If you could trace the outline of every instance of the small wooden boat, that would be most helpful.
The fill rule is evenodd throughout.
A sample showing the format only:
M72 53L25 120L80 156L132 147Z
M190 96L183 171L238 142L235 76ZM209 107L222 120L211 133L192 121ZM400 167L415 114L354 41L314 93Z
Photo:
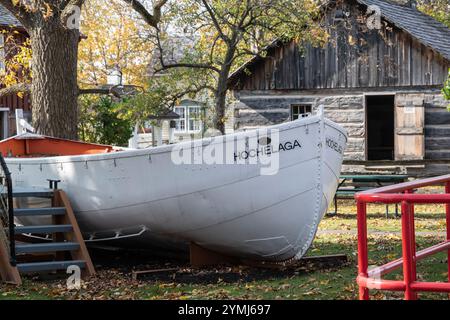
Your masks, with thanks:
M6 161L11 172L14 188L48 188L48 179L61 180L59 185L69 196L80 226L87 241L109 244L117 241L130 246L141 245L166 249L180 249L191 243L219 253L249 259L280 261L303 256L313 242L318 226L335 194L347 140L345 130L319 114L296 121L253 131L142 150L133 150L64 140L31 134L23 134L0 142L0 152L7 156ZM223 150L225 164L200 161L195 156L213 150ZM193 163L184 163L173 156L182 154L194 157ZM270 158L277 163L262 163Z

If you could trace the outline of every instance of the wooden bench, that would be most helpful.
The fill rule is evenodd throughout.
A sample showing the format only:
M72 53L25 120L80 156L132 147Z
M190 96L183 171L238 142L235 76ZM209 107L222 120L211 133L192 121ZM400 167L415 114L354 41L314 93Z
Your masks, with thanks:
M334 213L329 213L328 216L336 216L338 213L338 199L354 199L355 194L357 193L384 186L392 185L408 181L409 176L405 175L344 175L340 177L340 181L336 195L334 199L334 206L335 208ZM386 217L389 218L389 205L386 205ZM395 216L398 217L398 204L395 207Z

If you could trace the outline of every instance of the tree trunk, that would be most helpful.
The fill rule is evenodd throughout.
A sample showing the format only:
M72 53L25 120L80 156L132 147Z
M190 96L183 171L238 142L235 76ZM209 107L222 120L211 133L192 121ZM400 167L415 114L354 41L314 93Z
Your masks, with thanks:
M32 71L33 75L31 92L33 125L39 134L68 139L77 139L78 112L77 99L78 94L77 75L77 60L79 36L79 31L75 29L69 29L62 25L59 19L54 18L54 22L44 21L34 26L28 30L31 38L32 58Z
M215 98L215 111L213 121L215 129L219 130L222 134L225 134L225 124L226 118L225 120L226 102L227 90L226 85L224 86L225 85L219 83L218 86Z
M226 101L228 89L228 79L230 74L232 62L236 49L235 45L229 45L226 56L220 72L217 84L217 89L215 95L215 112L213 120L214 125L215 129L219 130L222 134L225 134L225 123L226 119L225 115L226 109Z

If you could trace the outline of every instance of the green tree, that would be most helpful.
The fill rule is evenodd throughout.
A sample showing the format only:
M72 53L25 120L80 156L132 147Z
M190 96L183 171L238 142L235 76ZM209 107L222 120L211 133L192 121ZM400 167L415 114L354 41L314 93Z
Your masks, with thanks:
M117 106L110 97L101 97L89 95L86 95L79 98L80 110L79 135L82 140L87 142L119 146L128 146L128 140L132 137L133 125L131 121L120 116L120 112L117 110Z
M450 28L450 5L448 0L418 0L418 8L425 13L431 16L437 20L445 24ZM450 100L450 69L449 72L449 77L444 86L442 91L445 99ZM450 105L449 108L450 111Z
M442 91L444 96L446 100L450 100L450 69L449 71L449 76L445 84L444 85L444 89ZM450 105L449 108L450 110Z
M155 44L159 51L159 62L155 69L156 73L171 73L175 69L181 69L196 75L204 80L203 85L198 86L198 90L207 90L211 92L214 98L214 116L213 123L214 127L224 133L226 117L226 110L229 76L245 61L252 57L265 54L264 48L276 39L284 39L288 40L295 38L307 39L317 43L326 37L326 32L316 27L318 22L319 7L317 1L313 0L176 0L167 2L167 10L164 14L163 22L156 35ZM180 57L170 55L174 50L180 52L178 44L170 46L175 34L190 35L192 43L185 46L184 54Z
M1 4L13 14L26 30L30 38L30 46L32 54L30 58L32 82L27 81L14 84L10 83L6 88L0 89L0 96L23 92L30 93L33 106L32 110L33 124L38 133L57 137L73 139L77 139L77 126L79 117L77 101L80 94L93 93L109 93L99 89L91 90L78 88L78 54L79 42L83 37L79 29L80 16L85 0L0 0ZM145 22L153 28L157 28L162 8L167 0L161 0L154 3L151 0L149 5L154 13L146 11ZM132 0L122 0L130 9L142 15L143 7Z
M418 0L418 8L425 13L431 16L437 20L445 24L450 28L450 5L448 0Z

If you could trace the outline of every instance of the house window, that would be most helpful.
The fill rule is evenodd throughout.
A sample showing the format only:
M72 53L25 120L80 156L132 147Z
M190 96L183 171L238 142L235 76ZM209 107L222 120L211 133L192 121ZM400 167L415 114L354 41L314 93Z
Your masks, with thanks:
M291 120L294 121L302 118L307 117L312 114L312 106L310 105L292 105L291 108Z
M186 109L183 107L177 107L176 106L175 111L180 117L180 118L176 120L176 124L175 131L179 132L183 132L186 131Z
M201 107L197 106L184 106L180 107L176 107L174 111L181 117L176 120L175 132L183 133L184 132L191 133L198 132L202 130Z

